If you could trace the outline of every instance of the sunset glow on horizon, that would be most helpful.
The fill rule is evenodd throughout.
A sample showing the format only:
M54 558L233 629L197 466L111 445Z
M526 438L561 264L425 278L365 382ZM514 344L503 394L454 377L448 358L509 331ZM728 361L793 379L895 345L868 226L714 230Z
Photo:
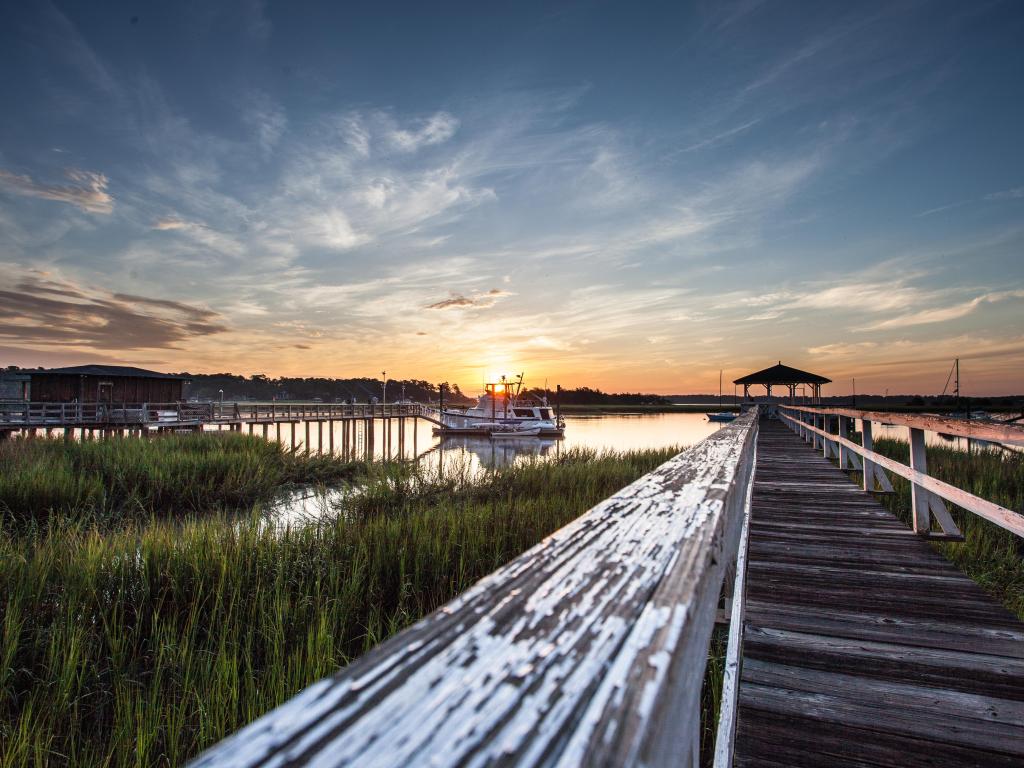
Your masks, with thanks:
M979 396L1024 393L1024 154L1021 149L1024 12L1014 3L972 8L955 2L798 7L770 2L653 4L643 13L629 4L444 9L410 4L394 23L391 10L310 3L298 16L271 2L183 8L7 3L0 28L6 104L0 130L0 367L118 363L175 372L390 378L456 382L466 393L524 372L527 387L579 387L662 394L715 393L741 375L781 362L832 378L823 394L874 392L939 394L955 357L961 360L962 393Z

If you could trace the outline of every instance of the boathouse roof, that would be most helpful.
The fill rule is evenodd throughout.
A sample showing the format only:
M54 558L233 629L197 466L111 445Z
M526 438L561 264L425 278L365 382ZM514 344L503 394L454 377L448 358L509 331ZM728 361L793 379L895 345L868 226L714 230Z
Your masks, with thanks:
M822 384L831 383L831 380L825 377L784 365L780 361L777 365L755 372L734 380L734 384L740 385L761 384L781 385L798 384Z
M96 365L81 365L66 367L54 368L37 371L31 371L31 373L65 375L77 375L94 376L148 378L182 380L188 380L187 376L163 373L131 366Z

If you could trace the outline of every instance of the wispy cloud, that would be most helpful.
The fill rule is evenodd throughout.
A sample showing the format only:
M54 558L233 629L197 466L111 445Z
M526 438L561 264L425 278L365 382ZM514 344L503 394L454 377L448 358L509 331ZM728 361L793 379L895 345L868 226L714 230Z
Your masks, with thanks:
M759 117L728 129L702 140L670 153L670 157L675 154L692 152L711 147L745 132L752 128L762 121Z
M460 294L456 294L446 299L429 304L426 308L434 310L459 309L477 309L491 307L499 300L512 295L510 292L499 289L491 289L485 293L468 296Z
M74 169L68 169L65 174L71 184L47 184L36 181L27 175L17 175L0 169L0 187L20 195L69 203L88 213L109 214L113 211L114 199L107 191L108 179L104 174Z
M442 143L453 137L459 125L459 121L446 112L440 112L426 118L415 127L406 128L392 127L387 131L387 141L398 150L405 152L414 152L423 147Z
M1019 199L1024 198L1024 186L995 192L985 195L985 200L1000 200Z
M152 228L158 231L170 231L186 229L193 225L186 221L176 217L166 217L155 221Z
M972 313L982 305L1017 299L1024 299L1024 290L992 291L966 301L948 306L922 310L879 321L863 327L857 330L873 331L936 323L946 322L964 317Z
M983 201L987 202L1013 200L1024 198L1024 187L1017 187L985 194L982 198L962 200L932 208L917 214L917 217L925 217L964 206Z

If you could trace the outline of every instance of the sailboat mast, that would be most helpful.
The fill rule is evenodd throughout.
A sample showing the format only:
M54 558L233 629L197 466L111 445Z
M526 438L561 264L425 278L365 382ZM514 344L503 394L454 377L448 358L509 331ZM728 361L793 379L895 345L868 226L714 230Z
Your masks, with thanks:
M960 405L960 392L959 369L959 358L955 358L955 396L956 410L959 411Z

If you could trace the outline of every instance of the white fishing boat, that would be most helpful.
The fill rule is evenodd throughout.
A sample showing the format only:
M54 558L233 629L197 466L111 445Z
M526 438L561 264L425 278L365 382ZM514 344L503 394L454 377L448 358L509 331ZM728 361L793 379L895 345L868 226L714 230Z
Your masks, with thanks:
M502 425L501 427L493 429L490 433L491 439L510 439L536 437L540 437L540 427L518 427L514 425Z
M564 434L565 424L556 410L544 397L537 398L524 395L522 391L523 377L521 373L514 381L503 378L498 382L485 384L485 391L473 406L466 408L459 408L442 405L436 413L440 426L434 430L443 434L489 435L533 437L557 437Z

